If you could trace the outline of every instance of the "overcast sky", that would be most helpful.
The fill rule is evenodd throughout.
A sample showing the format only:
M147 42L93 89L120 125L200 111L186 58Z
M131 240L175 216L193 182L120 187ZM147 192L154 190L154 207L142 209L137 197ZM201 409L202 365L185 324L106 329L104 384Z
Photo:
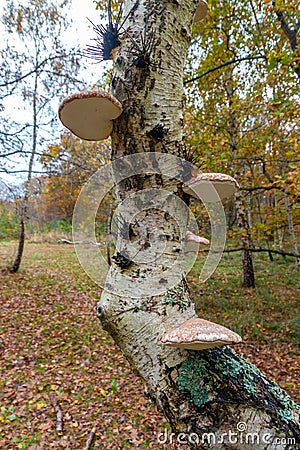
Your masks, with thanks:
M93 37L93 33L90 27L90 25L87 19L88 18L94 23L99 23L100 12L96 10L96 6L93 0L72 0L70 10L70 19L72 19L72 24L68 31L68 39L72 45L80 42L82 46L82 42L83 36L87 41L91 37Z
M99 22L99 13L96 9L95 3L91 0L71 0L70 6L68 9L70 10L70 14L69 18L74 22L68 31L68 41L71 43L78 43L80 38L85 37L89 37L89 33L92 35L87 18L87 17L95 23ZM3 14L5 5L7 4L7 0L0 0L0 16L4 15ZM18 0L23 5L27 4L26 0ZM0 22L0 28L2 32L3 28Z
M88 20L89 19L96 24L100 24L100 12L96 10L96 6L93 0L71 0L69 7L64 9L65 13L68 17L71 23L63 36L63 42L72 47L78 45L83 48L96 36L92 29L91 25ZM86 68L89 69L90 73L95 72L95 68L100 72L106 67L111 63L110 62L95 65L92 60L85 60ZM0 17L2 17L4 11L4 7L8 0L0 0ZM0 21L0 33L2 37L4 33L4 27ZM23 5L27 3L26 0L20 1ZM4 42L3 38L0 42L0 46ZM92 84L96 80L91 80Z
M78 45L84 49L91 39L95 37L94 33L88 19L96 24L100 24L100 12L96 10L96 6L93 0L72 0L70 6L64 9L71 23L66 32L62 37L62 42L71 47ZM92 85L98 80L105 69L110 66L111 62L96 64L91 60L84 58L84 61L81 61L83 67L85 67L84 78L88 84ZM16 121L22 121L26 120L26 111L24 111L22 99L17 98L12 96L7 98L4 102L7 113L13 115ZM13 176L0 173L0 181L1 178L10 183L20 182L25 179L26 174L14 175ZM4 7L7 1L0 0L0 16L2 16L4 11ZM23 160L19 160L18 169L27 169L27 165ZM0 34L4 37L4 27L0 22ZM27 4L26 0L19 0L22 5ZM35 166L36 170L40 170L40 167L37 163ZM2 43L5 41L2 38Z

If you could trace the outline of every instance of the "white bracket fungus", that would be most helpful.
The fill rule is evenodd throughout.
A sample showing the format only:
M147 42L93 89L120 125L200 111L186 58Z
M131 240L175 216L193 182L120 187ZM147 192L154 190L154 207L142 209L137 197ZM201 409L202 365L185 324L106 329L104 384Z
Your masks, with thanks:
M185 241L185 251L186 253L191 252L197 252L201 244L206 246L211 242L207 239L199 236L189 231L186 232Z
M236 333L221 325L199 318L191 318L182 323L181 325L166 332L161 339L161 342L166 345L176 347L193 350L201 350L231 344L236 344L242 342L242 338Z
M195 23L199 21L204 19L207 15L208 11L208 5L206 1L204 0L200 0L200 1L197 7L196 11L194 15L193 22Z
M188 194L198 199L200 199L204 202L215 202L217 201L233 195L239 188L237 181L232 177L228 175L220 173L201 173L191 179L183 184L183 191Z
M115 97L103 90L86 91L69 96L63 101L59 108L59 117L64 126L81 139L92 141L97 141L105 139L109 137L113 128L113 120L120 116L122 112L122 105Z

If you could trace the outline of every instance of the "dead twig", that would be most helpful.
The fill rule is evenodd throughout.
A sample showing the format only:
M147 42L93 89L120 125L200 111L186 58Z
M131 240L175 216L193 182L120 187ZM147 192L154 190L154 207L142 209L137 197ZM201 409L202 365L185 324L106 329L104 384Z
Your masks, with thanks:
M88 436L85 444L82 450L90 450L92 444L95 437L96 431L96 426L94 426Z
M61 239L60 239L56 242L59 243L60 243L72 245L81 244L81 242L77 241L71 241L67 239L63 238Z
M73 241L63 238L58 240L57 239L57 243L69 244L70 245L88 244L98 246L102 246L106 244L103 242L96 242L90 241L86 242L82 241Z
M63 419L62 410L61 410L59 405L57 402L56 398L51 394L50 393L50 398L52 405L54 408L56 415L56 430L57 434L62 434L63 432Z

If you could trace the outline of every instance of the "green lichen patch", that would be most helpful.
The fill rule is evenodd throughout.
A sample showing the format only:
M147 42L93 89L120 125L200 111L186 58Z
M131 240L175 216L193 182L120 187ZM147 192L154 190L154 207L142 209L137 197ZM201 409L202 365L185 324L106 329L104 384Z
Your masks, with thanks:
M176 381L181 392L186 392L191 402L198 406L202 406L208 402L214 400L218 402L242 404L261 408L268 412L279 427L279 422L287 424L294 420L293 412L300 411L300 406L293 401L286 392L281 389L277 384L269 380L261 373L257 367L238 355L228 347L225 346L208 350L189 352L189 357L182 363L178 377Z
M286 423L289 423L293 418L292 411L298 411L300 414L300 405L294 402L289 395L274 382L269 380L268 382L269 386L269 390L276 399L280 403L281 407L277 409L279 417Z
M173 306L177 305L180 309L185 309L189 306L189 302L188 301L185 297L185 291L183 287L179 285L179 286L176 287L168 290L164 297L162 299L162 304L170 305Z
M241 357L239 357L231 350L225 347L222 348L218 349L219 356L216 368L220 369L225 376L239 376L242 382L242 386L249 395L255 396L260 394L260 387L262 384L268 388L266 390L267 394L263 401L263 405L267 405L267 409L272 410L276 410L280 418L287 423L293 419L292 410L300 410L300 406L295 403L288 394L275 383L269 380L260 372L258 368L248 361Z
M218 359L217 357L214 367L221 375L223 379L224 375L227 378L239 378L240 381L242 381L243 386L248 394L253 395L257 394L257 390L255 386L255 375L261 375L258 369L253 365L244 359L243 358L233 357L234 353L232 352L231 358L229 355L226 347L221 347L223 348L218 349Z
M180 370L180 374L176 381L180 391L189 393L190 399L196 406L201 406L207 402L209 398L209 396L214 394L213 384L210 379L209 364L204 360L198 357L197 352L190 352L189 358L183 362Z

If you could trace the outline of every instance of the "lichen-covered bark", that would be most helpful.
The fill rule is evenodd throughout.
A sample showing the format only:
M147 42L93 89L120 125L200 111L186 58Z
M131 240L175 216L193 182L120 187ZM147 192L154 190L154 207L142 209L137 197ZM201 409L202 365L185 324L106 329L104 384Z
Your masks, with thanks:
M238 422L244 422L261 435L268 432L272 437L299 438L299 411L289 397L273 383L265 379L255 367L239 357L228 347L196 352L165 347L159 341L165 331L196 315L186 282L179 275L177 285L160 295L146 296L138 289L141 277L164 271L163 261L150 259L146 269L134 263L124 269L114 262L107 279L107 285L112 286L116 283L122 283L122 275L137 277L133 292L122 296L104 290L98 306L98 315L104 327L113 337L122 350L134 370L143 380L149 394L167 417L176 433L196 433L201 436L212 431L217 442L224 438L224 432L235 428ZM124 112L115 122L112 138L112 156L114 160L130 154L148 152L164 152L182 156L182 120L183 64L190 43L192 18L199 0L127 0L125 14L132 11L126 24L121 46L115 54L112 81L113 93L122 104ZM123 253L133 241L139 247L152 235L150 252L156 242L159 246L159 237L152 230L168 230L167 250L170 260L174 259L179 244L177 224L169 218L178 206L170 201L169 214L163 214L155 208L135 217L134 229L128 238L119 233L116 250ZM150 188L164 189L177 196L183 197L180 180L157 175L139 175L118 183L117 194L119 201L126 199L134 192ZM153 39L147 67L137 67L137 46L145 29L146 40ZM194 443L190 442L190 448L245 448L244 444L231 444L227 435L227 443ZM289 444L280 447L265 443L248 448L289 448ZM188 219L183 210L182 219L183 228ZM147 245L143 250L146 259L148 249Z

